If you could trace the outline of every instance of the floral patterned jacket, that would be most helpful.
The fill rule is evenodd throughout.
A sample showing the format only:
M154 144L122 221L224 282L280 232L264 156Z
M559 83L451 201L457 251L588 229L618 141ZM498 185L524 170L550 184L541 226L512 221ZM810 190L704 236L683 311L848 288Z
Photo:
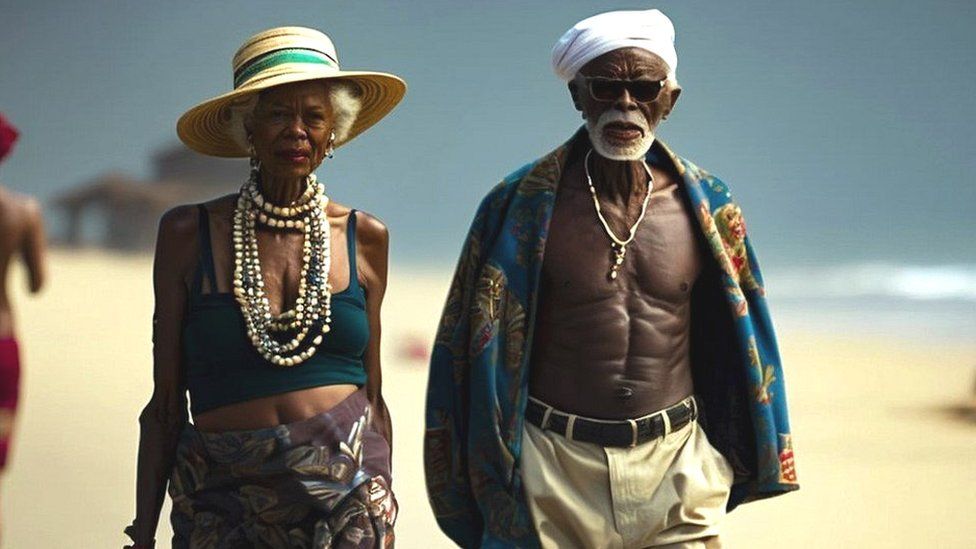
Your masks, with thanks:
M438 329L429 371L424 452L427 489L431 505L441 529L461 547L538 547L524 497L519 462L529 379L528 371L542 260L559 178L575 138L551 153L509 175L487 195L479 206L463 248ZM728 507L797 489L781 364L765 300L762 279L740 212L724 183L688 161L676 156L658 140L648 154L648 162L669 167L681 177L689 210L695 212L702 241L713 257L692 292L692 373L703 416L701 420L710 441L731 463L736 475Z

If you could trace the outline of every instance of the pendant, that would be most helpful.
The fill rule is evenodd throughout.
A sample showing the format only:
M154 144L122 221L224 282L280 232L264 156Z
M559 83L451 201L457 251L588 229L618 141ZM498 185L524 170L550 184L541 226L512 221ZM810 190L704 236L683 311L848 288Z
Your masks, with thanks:
M613 256L609 278L611 281L616 280L620 268L624 260L626 253L626 247L615 244L612 247Z

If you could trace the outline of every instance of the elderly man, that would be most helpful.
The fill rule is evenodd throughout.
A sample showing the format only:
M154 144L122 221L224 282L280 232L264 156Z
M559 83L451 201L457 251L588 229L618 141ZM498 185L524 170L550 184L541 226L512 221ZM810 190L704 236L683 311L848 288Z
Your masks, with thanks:
M34 200L14 193L0 186L0 473L5 470L18 400L20 371L18 346L15 337L14 322L10 299L7 293L6 280L12 260L21 257L27 268L29 289L34 294L41 289L45 275L43 256L45 245L40 209ZM0 114L0 162L10 153L18 136L18 131Z
M425 460L429 498L442 529L461 546L576 547L717 547L719 524L726 511L740 503L797 489L782 373L758 269L740 212L723 182L673 153L654 135L660 123L672 113L681 91L677 84L673 25L660 11L607 12L579 22L560 39L553 52L554 70L567 84L574 104L587 123L562 147L506 177L482 202L467 238L443 314L432 359L428 391Z

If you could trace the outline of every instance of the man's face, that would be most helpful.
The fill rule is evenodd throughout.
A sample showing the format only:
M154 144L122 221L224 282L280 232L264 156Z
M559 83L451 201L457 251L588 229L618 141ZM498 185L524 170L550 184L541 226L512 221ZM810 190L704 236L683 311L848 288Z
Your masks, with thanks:
M670 113L680 93L680 88L669 81L653 100L643 101L633 95L630 87L622 87L620 93L613 98L594 98L589 86L590 79L661 81L667 78L668 66L659 56L639 48L621 48L602 55L592 60L582 67L577 78L570 82L569 86L576 108L583 113L594 147L602 156L616 160L636 160L644 157L654 140L654 133L660 121Z

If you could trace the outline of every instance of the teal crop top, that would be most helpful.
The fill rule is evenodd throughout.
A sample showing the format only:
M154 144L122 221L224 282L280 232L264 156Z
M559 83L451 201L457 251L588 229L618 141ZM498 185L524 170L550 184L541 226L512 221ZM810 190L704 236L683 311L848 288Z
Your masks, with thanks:
M358 280L356 265L356 222L355 209L350 213L347 234L350 275L348 289L332 295L331 309L332 313L331 330L323 338L314 355L299 365L291 367L278 367L267 361L256 351L247 336L242 314L233 293L215 293L216 283L207 210L201 205L199 209L200 262L196 271L183 327L182 340L187 387L189 392L192 412L197 414L230 404L281 393L319 386L342 384L366 385L366 375L363 358L369 339L369 327L365 307L365 292ZM203 276L207 276L211 293L201 293Z

